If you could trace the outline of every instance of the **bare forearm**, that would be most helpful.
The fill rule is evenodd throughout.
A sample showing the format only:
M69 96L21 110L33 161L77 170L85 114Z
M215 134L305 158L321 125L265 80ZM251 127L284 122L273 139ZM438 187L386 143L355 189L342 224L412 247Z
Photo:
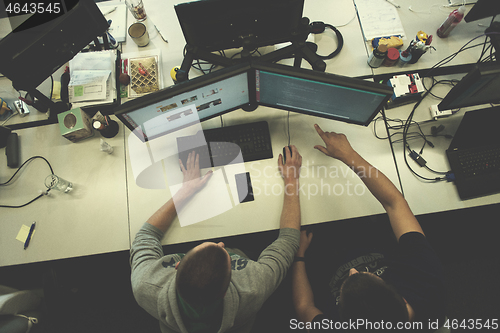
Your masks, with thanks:
M299 320L303 322L309 322L313 320L315 316L321 313L321 311L317 309L314 303L314 295L306 271L305 262L300 261L294 263L292 266L292 297L295 310Z
M391 226L395 235L398 240L404 233L414 231L424 234L422 229L412 212L407 202L401 193L385 175L362 158L359 154L355 153L352 157L349 165L365 184L370 191L374 196L382 205L388 214Z
M150 217L146 222L154 226L163 232L166 232L171 225L173 221L177 215L177 210L181 208L190 197L182 187L177 193Z
M297 181L285 183L284 195L284 199L280 222L280 228L291 228L299 230L301 225L299 191L299 184L297 179Z
M385 175L369 163L356 152L354 152L345 162L360 178L374 196L382 205L387 210L396 205L399 201L404 199L401 193Z

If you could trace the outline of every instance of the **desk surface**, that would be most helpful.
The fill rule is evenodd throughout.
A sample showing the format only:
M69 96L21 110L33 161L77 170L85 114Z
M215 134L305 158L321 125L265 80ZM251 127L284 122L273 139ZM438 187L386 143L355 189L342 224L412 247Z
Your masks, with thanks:
M124 132L122 124L119 134L114 139L104 139L115 148L111 155L100 151L100 134L77 143L73 143L61 136L58 124L17 130L19 137L22 162L36 155L44 156L52 166L54 173L72 182L74 190L65 194L52 189L49 196L43 197L23 208L0 208L1 223L0 242L0 266L88 255L129 249L129 238L127 208L127 191L125 179L124 146ZM37 196L40 190L45 190L44 179L51 172L44 160L38 159L26 165L12 184L0 187L0 201L2 205L20 205L28 202ZM27 250L23 250L23 243L15 239L23 224L29 226L33 221L37 222L34 236ZM5 183L16 170L7 168L5 153L0 155L0 181Z
M55 193L21 209L0 209L3 224L0 236L0 252L9 254L0 258L0 266L102 253L127 249L140 226L172 195L168 185L179 181L181 173L166 162L153 163L160 177L154 179L164 188L156 189L142 188L135 183L131 162L129 131L122 126L118 136L107 141L115 147L114 155L107 155L99 151L98 136L75 144L60 136L57 125L18 130L21 141L22 161L34 155L42 155L51 160L55 173L75 182L75 191L69 194ZM317 122L326 130L346 133L355 149L399 187L399 180L388 141L376 140L371 126L366 127L291 113L290 118L291 143L297 146L303 158L301 202L303 225L383 213L382 207L364 187L358 177L339 162L325 156L311 147L321 142L312 125ZM287 112L261 107L249 114L239 110L223 116L225 126L250 121L268 120L271 129L274 159L245 163L243 169L223 168L228 181L224 182L225 196L230 198L234 193L233 173L250 172L256 195L255 201L234 206L234 198L226 211L196 224L182 227L177 219L163 240L163 244L175 243L269 230L278 228L283 198L282 181L277 172L277 158L287 140ZM322 21L336 26L344 36L344 48L337 57L327 61L327 72L356 77L400 71L398 67L383 67L373 70L366 63L369 52L355 14L355 8L352 0L316 0L305 2L304 15L312 21ZM169 75L170 69L181 64L185 42L173 7L178 1L143 0L149 18L146 22L151 40L147 47L139 48L130 40L123 44L123 53L161 51L164 86L172 85ZM415 214L420 214L500 202L500 194L464 202L459 200L453 184L424 184L411 175L402 161L402 148L395 145L396 155L404 193ZM398 11L408 37L420 30L433 34L452 9L440 9L430 0L423 0L417 5L409 0L396 0L403 7ZM17 204L29 201L43 188L43 180L49 172L43 161L34 161L21 175L15 185L1 188L0 193L1 204ZM435 37L433 44L438 51L426 54L416 64L407 66L405 70L428 68L458 49L472 38L483 33L485 27L478 27L477 23L460 23L447 40ZM23 224L30 225L33 220L38 222L35 235L27 251L22 250L23 244L14 239ZM328 31L324 34L312 36L319 47L318 54L329 54L336 46L334 35ZM428 161L434 161L436 169L446 169L444 150L448 143L435 141L439 149L425 151ZM207 189L206 193L200 193L184 210L191 211L210 208L209 200L213 189ZM477 59L480 47L463 53L450 64L474 63ZM411 107L389 110L389 117L405 118ZM204 128L220 127L220 118L215 118L203 123ZM458 125L459 117L446 119L450 130ZM13 171L1 168L0 180L5 181ZM418 111L416 119L428 119L428 111ZM169 42L164 42L154 27L155 25ZM5 154L0 154L0 165L5 165ZM190 77L202 75L195 70L191 70ZM267 47L264 52L271 51L275 47ZM168 170L168 182L163 176ZM128 15L129 25L134 20ZM303 60L303 67L310 68ZM291 59L282 62L291 64Z
M372 128L298 114L290 113L291 144L296 145L303 158L301 174L301 190L300 195L303 225L383 213L382 207L368 191L355 173L340 162L326 156L314 149L314 145L323 143L313 126L316 122L326 131L344 132L351 141L356 150L398 185L398 181L388 141L373 140ZM254 201L227 207L227 211L197 224L181 227L178 219L174 222L163 240L163 244L169 244L269 230L279 228L279 221L283 200L283 183L277 167L277 159L283 148L287 143L287 112L263 107L259 107L256 111L249 113L239 110L223 116L225 126L243 122L267 120L270 128L274 157L270 159L246 163L235 171L225 166L230 194L235 194L233 177L234 173L250 172L255 194ZM171 197L171 191L167 189L144 189L136 184L131 167L127 167L127 176L129 187L130 232L132 239L145 221L164 203ZM196 210L208 210L219 203L214 197L222 199L225 194L217 192L217 187L208 187L199 193L190 204L184 207L183 211ZM156 170L157 179L156 183L181 182L182 174L175 160L170 167L164 165L166 171ZM175 145L175 138L167 136L160 138L163 145ZM220 125L217 119L202 123L204 128ZM133 133L127 141L129 146L136 140ZM210 180L215 182L223 180L214 177ZM220 172L220 168L216 168L214 175ZM129 148L130 156L135 154ZM131 156L126 162L130 165ZM170 179L165 181L164 174Z
M404 151L402 143L395 143L394 148L403 190L405 196L415 214L424 214L484 205L498 203L500 202L500 193L467 200L461 200L454 184L446 181L434 182L425 181L412 174L404 161ZM431 127L442 125L446 128L440 133L454 135L465 112L467 111L490 107L490 105L477 106L464 108L452 116L433 121L430 116L429 107L434 104L438 104L440 100L429 94L415 111L413 120L421 123L420 127L434 145L434 149L426 145L422 155L431 169L441 172L448 172L450 168L445 151L449 147L451 140L442 136L436 137L431 136ZM386 114L388 118L406 120L412 109L414 104L387 110ZM424 177L433 178L441 176L418 166L409 156L408 161L414 170ZM450 89L449 85L438 85L431 91L438 96L445 96ZM419 152L423 144L422 138L409 141L411 148ZM386 136L385 128L383 128L383 121L376 125L379 134ZM438 76L437 79L460 79L463 75ZM426 79L427 87L431 86L430 79ZM413 125L409 132L417 132ZM402 135L395 135L394 139L400 139Z

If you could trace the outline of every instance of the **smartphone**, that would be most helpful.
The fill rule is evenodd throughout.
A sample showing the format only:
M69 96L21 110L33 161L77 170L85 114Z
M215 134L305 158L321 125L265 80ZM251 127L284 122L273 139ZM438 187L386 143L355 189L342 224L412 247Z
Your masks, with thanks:
M239 202L242 203L255 200L254 199L253 189L252 187L251 180L249 172L244 173L236 174L235 177L238 194Z

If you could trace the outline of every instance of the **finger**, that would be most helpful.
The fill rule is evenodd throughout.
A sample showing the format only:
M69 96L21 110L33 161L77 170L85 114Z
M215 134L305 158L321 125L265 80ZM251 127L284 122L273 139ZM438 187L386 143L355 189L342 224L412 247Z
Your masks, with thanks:
M317 132L324 141L325 133L320 127L318 124L315 124L314 126Z
M213 173L213 171L211 170L207 172L202 179L202 184L204 184L209 180Z
M314 148L320 151L326 155L328 155L328 152L326 148L322 146L318 145L314 146Z
M195 160L194 162L194 166L195 168L199 168L199 154L196 154Z
M186 169L189 169L191 164L192 154L192 152L189 152L186 162Z
M282 168L283 166L283 158L282 154L279 154L278 160L278 164L279 168Z
M179 159L179 163L182 171L183 173L187 171L186 170L183 164L181 159Z

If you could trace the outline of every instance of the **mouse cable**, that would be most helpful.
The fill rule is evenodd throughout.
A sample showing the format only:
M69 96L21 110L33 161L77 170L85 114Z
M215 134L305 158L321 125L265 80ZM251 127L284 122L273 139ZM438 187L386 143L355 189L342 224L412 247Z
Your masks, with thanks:
M7 186L14 178L23 167L28 163L34 160L39 158L44 160L47 164L48 165L52 175L53 173L54 175L53 169L48 160L41 156L33 156L24 162L16 171L11 177L9 180L3 183L0 183L0 186ZM24 204L16 206L4 205L0 205L0 208L21 208L26 206L37 200L43 196L48 195L50 191L50 189L46 189L48 190L44 191L39 195L30 201Z
M288 145L289 147L291 142L290 127L290 111L288 111L287 120L287 131L288 141Z

